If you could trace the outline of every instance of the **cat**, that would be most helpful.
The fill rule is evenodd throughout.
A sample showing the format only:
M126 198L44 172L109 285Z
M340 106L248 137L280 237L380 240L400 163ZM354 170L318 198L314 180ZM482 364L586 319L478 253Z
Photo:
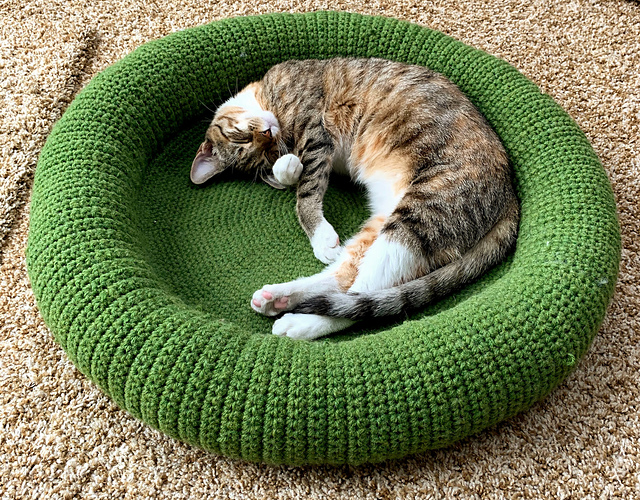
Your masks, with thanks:
M398 314L417 309L469 283L500 262L515 244L519 220L519 206L512 184L508 157L498 137L478 110L449 79L424 67L377 59L336 58L325 60L292 60L273 66L259 82L251 83L218 108L192 164L190 179L199 185L227 169L257 177L278 189L296 185L298 218L311 243L315 256L328 266L318 274L285 283L264 286L254 294L249 304L256 312L269 316L283 315L273 323L273 334L299 339L313 339L345 329L358 320ZM322 203L332 171L348 174L354 182L365 187L372 214L358 233L341 246L337 233L324 216Z

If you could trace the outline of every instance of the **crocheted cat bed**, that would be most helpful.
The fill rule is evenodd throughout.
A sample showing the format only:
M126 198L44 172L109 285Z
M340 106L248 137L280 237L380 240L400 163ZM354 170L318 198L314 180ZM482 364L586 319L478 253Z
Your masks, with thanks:
M178 33L143 46L96 77L76 99L53 130L39 160L34 183L28 251L28 271L43 318L78 368L128 412L171 436L227 456L274 463L358 463L383 460L450 444L526 409L557 386L583 356L600 325L613 292L620 256L620 237L612 191L604 171L586 139L566 113L510 65L432 30L396 20L341 13L322 12L305 15L273 15L225 20ZM224 179L203 187L190 183L189 168L212 113L206 110L281 60L346 56L383 57L425 65L452 78L481 110L503 140L514 168L522 215L516 253L475 284L413 316L357 326L349 332L315 342L297 341L269 334L272 320L253 313L248 304L252 292L263 285L312 274L321 269L295 216L295 193L275 190L264 184ZM367 215L362 196L338 180L325 199L326 215L343 239L355 231Z

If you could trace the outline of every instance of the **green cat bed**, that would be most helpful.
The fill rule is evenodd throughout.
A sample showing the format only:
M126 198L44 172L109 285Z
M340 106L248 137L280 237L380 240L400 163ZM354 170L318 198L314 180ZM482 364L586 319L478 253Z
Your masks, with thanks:
M173 437L227 456L274 463L359 463L397 457L451 444L528 408L559 384L585 353L602 320L614 289L620 254L620 238L614 201L607 177L584 135L566 113L510 65L432 30L396 20L341 13L320 12L306 15L270 15L220 21L146 44L96 77L72 104L52 132L39 160L34 183L28 251L28 270L42 316L77 367L128 412ZM364 323L346 333L315 342L295 341L270 335L272 320L253 313L248 304L253 292L263 285L311 274L321 269L295 216L295 193L226 177L204 187L191 184L188 170L212 114L206 110L280 61L295 58L326 58L334 56L375 56L425 65L452 78L482 111L503 140L514 167L523 215L515 254L475 284L415 315L374 324ZM343 239L356 231L367 214L362 195L338 179L326 197L326 215Z

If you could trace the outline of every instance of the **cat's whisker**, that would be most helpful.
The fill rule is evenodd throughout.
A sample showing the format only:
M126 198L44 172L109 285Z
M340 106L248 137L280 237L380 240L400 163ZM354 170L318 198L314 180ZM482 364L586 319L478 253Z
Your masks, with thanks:
M255 174L253 180L254 183L257 183L258 181L258 177L259 173L261 176L265 168L258 168L260 169L256 169Z
M282 156L288 153L286 145L283 139L281 138L277 140L277 144L279 155L280 156Z
M200 104L206 108L209 111L214 114L215 114L215 111L208 107L203 101L199 100ZM211 120L212 119L207 120L210 122Z

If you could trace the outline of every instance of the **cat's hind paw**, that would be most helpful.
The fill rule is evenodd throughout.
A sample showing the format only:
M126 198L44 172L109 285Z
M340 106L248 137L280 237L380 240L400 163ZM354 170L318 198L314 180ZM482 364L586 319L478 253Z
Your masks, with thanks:
M303 314L289 313L274 322L272 333L279 336L286 336L293 339L302 340L312 340L344 329L355 323L350 319L330 317L312 314Z
M302 164L297 156L293 154L286 154L279 158L273 165L273 175L283 186L291 186L297 183L300 177L303 168Z
M294 305L298 302L292 291L281 285L265 285L262 289L258 290L254 293L250 304L253 310L261 314L268 316L276 316L287 310L292 309Z

